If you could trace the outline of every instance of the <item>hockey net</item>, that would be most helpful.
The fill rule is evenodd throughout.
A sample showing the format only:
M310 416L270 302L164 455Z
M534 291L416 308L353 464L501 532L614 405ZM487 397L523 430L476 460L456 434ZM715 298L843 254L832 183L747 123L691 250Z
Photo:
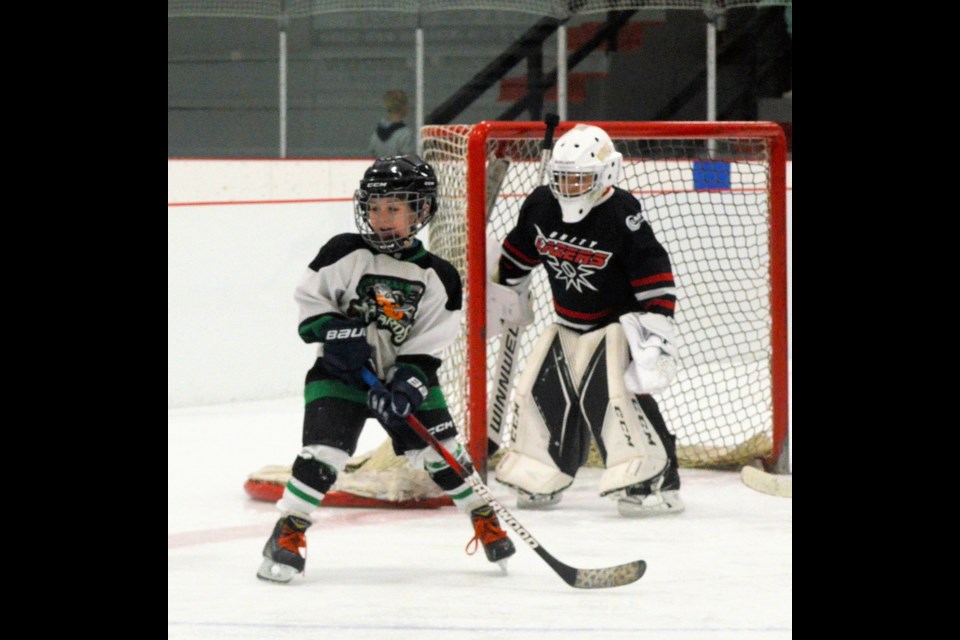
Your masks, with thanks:
M678 293L675 313L680 357L677 378L657 400L669 428L676 434L679 464L689 467L736 468L758 458L771 465L780 457L787 435L786 144L782 129L774 123L738 122L590 122L605 129L624 158L619 184L642 202L644 216L671 257ZM546 126L541 122L484 122L473 125L429 125L421 129L422 155L439 175L439 212L429 226L429 249L454 264L464 282L464 323L455 344L445 353L440 379L451 410L478 470L487 475L487 414L503 335L486 340L485 293L487 236L500 242L515 222L522 200L539 184L541 144ZM351 494L403 506L435 506L446 498L433 492L426 474L393 457L386 442L373 457L358 460L355 469L341 475L336 488L337 503L349 507ZM516 372L521 371L536 339L555 318L545 269L535 269L530 291L536 320L522 334L516 349ZM514 419L512 401L515 372L503 420L504 450L509 448ZM507 168L502 180L488 188L488 168ZM555 139L575 124L567 121L557 127Z

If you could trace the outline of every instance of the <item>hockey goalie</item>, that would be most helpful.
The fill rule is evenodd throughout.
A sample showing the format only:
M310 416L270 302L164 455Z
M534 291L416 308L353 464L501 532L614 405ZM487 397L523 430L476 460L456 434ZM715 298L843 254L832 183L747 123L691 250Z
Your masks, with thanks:
M673 318L677 297L670 259L643 215L639 201L617 185L622 159L606 132L597 127L579 124L559 138L547 166L549 184L535 188L523 202L515 226L506 234L490 286L501 299L509 290L521 306L534 268L545 267L554 302L555 322L538 337L518 382L515 397L515 424L510 444L496 469L495 480L516 490L518 508L542 509L556 507L589 453L591 437L595 440L605 468L600 481L600 495L617 500L619 514L629 517L683 512L674 435L669 431L655 399L676 376L677 343Z

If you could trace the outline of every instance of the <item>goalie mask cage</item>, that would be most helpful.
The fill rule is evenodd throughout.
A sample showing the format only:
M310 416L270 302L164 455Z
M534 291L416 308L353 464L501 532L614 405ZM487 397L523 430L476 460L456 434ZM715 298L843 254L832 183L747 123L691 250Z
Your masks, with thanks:
M605 129L624 158L618 185L640 199L644 216L671 257L678 293L675 314L679 347L678 377L657 399L668 426L676 436L680 466L734 468L758 457L773 465L782 453L787 434L786 145L783 129L771 122L588 122ZM487 341L485 298L487 271L485 248L488 234L501 241L515 222L522 201L540 182L540 152L546 124L540 122L483 122L473 125L432 125L421 128L422 155L439 177L438 213L429 226L429 249L453 263L464 281L464 325L456 343L445 353L440 375L448 403L479 472L486 477L488 409L502 335ZM503 424L504 447L509 447L513 418L512 393L534 341L555 318L545 264L533 272L530 290L536 320L522 334ZM509 160L507 172L500 185L487 223L487 166L498 157ZM557 126L555 140L576 123L565 121Z

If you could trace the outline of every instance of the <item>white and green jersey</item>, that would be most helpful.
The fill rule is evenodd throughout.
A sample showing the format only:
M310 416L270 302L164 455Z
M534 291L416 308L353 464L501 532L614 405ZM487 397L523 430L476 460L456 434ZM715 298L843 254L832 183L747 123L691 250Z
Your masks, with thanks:
M320 342L317 356L322 357L323 327L330 318L344 316L363 320L367 325L367 333L378 375L383 378L390 367L399 361L417 365L432 379L441 363L441 352L456 340L461 325L462 285L458 272L449 262L427 251L418 239L410 248L394 253L383 253L371 248L357 233L344 233L331 238L321 249L304 274L295 292L295 298L299 306L299 334L305 342Z

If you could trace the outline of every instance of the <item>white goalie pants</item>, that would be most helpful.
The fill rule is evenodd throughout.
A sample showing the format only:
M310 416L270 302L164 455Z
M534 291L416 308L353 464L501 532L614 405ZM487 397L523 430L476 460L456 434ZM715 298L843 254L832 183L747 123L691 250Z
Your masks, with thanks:
M600 495L617 495L628 487L646 482L663 474L670 458L675 458L672 439L652 397L635 395L625 388L623 380L630 353L621 325L614 323L590 333L581 334L553 324L539 337L519 379L515 400L516 417L512 443L496 470L496 479L502 483L532 494L554 494L568 487L588 455L591 435L595 438L606 468L600 480ZM670 454L663 444L668 439Z

